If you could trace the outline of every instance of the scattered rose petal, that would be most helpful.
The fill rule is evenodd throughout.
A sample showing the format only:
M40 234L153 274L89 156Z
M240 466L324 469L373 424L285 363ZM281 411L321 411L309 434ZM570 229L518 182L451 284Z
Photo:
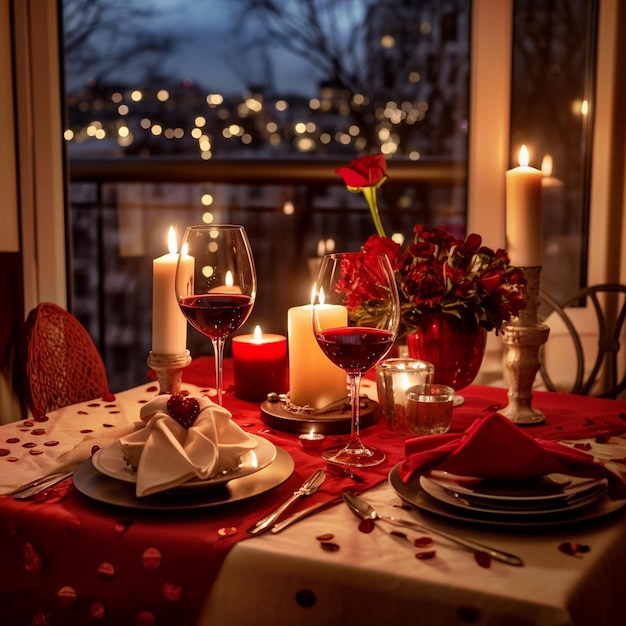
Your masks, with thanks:
M322 541L329 541L334 538L334 534L332 533L327 533L319 535L318 535L315 540Z
M145 569L150 570L154 570L160 567L161 561L161 554L159 550L152 547L145 550L142 556L142 563Z
M36 446L37 444L33 442L27 442L23 444L22 443L22 447L27 448L32 448Z
M79 410L78 409L77 414L82 415L88 415L88 412L87 412L83 410Z
M115 394L109 392L105 394L104 394L102 399L106 402L115 402L116 398Z
M113 424L105 423L102 424L103 428L110 428L114 426Z
M121 519L123 520L118 520L115 524L114 529L115 527L116 532L122 533L132 526L133 522L130 520Z
M9 455L11 451L8 449L0 449L0 457L8 456Z
M33 417L36 422L45 422L49 420L49 418L44 412L39 409L36 409L33 414Z
M5 460L9 462L17 462L19 459L16 457L6 457Z
M29 428L34 426L34 422L31 420L25 420L23 423L24 426Z
M29 449L29 454L34 455L38 455L43 454L43 450L39 449L31 449L30 451Z
M587 451L591 450L592 447L590 443L575 443L573 447L580 450Z
M370 533L374 530L375 526L374 520L367 518L368 519L361 520L358 526L358 530L363 533Z
M182 592L182 586L169 583L164 583L162 590L163 596L166 600L174 602L180 600Z
M319 543L323 550L327 551L334 552L339 550L339 545L333 542L323 541Z
M146 390L148 392L156 392L158 389L158 387L154 385L150 385Z
M104 619L106 613L104 605L100 601L95 601L91 604L90 611L91 615L94 620L100 620Z
M426 547L431 546L433 542L432 538L427 536L422 536L424 537L419 537L414 540L414 543L415 547Z
M218 535L223 536L221 537L231 536L237 533L237 528L233 526L229 527L223 527L221 528L217 531Z
M59 443L58 441L54 440L49 440L51 441L47 441L42 445L49 447L53 447L58 445Z
M491 567L491 559L490 555L486 552L480 550L474 551L474 557L476 562L480 567L487 568Z
M590 546L582 544L578 544L577 542L568 541L566 542L562 542L558 547L559 550L565 554L572 556L575 556L579 554L588 553L590 550Z
M43 562L41 557L30 543L25 543L21 550L25 570L29 573L40 573L43 568Z
M82 429L78 432L81 434L86 434L91 433L94 431L91 429Z
M424 551L416 553L415 558L419 559L420 560L429 560L435 557L436 553L435 549L430 551Z
M86 406L90 408L94 407L98 407L101 405L98 403L91 403Z
M45 428L36 428L31 431L31 434L34 435L39 436L37 435L42 435L46 434L46 432Z
M142 611L137 615L136 626L154 626L156 623L156 619L154 615L149 611Z
M609 431L604 430L597 434L595 440L596 443L608 443L611 437Z
M102 578L107 579L113 578L115 575L115 568L111 563L107 562L102 562L97 568L97 572Z
M10 444L17 443L21 440L20 439L16 437L12 437L8 439L7 438L6 443Z
M57 598L60 606L64 608L70 608L76 603L77 599L77 593L72 587L68 586L63 586L57 593Z

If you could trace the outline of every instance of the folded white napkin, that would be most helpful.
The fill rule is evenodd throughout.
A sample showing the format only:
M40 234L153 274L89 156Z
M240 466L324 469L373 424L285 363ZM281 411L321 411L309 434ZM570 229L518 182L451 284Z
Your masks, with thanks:
M257 446L257 441L233 422L229 411L211 401L208 397L187 398L188 405L180 409L178 421L171 415L177 415L176 411L168 410L169 394L162 394L143 406L140 415L144 427L119 439L118 443L125 457L136 469L136 496L141 497L178 486L193 478L204 480L211 478L225 471L237 469L243 454ZM190 427L183 426L185 413L198 414Z

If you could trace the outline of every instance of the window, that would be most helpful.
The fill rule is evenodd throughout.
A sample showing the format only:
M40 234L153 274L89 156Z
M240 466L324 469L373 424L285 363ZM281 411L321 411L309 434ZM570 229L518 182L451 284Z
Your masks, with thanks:
M68 118L65 131L71 175L72 273L84 292L74 289L74 311L99 341L114 389L143 380L150 343L151 259L164 253L167 230L173 223L181 236L184 225L204 221L243 223L250 237L259 275L258 297L249 325L260 324L266 332L286 332L287 308L308 302L315 258L327 248L357 249L374 230L363 197L348 193L333 169L362 153L381 151L389 156L391 178L382 191L383 220L388 233L409 237L415 222L437 224L464 234L466 205L465 174L467 147L470 1L423 2L305 1L278 3L271 18L265 5L245 0L196 4L163 1L146 10L142 2L64 0ZM190 330L190 348L194 355L211 350L208 341ZM167 179L161 183L153 168L167 162ZM94 180L93 165L98 160L109 173ZM143 30L136 42L126 34L132 28ZM217 168L227 173L229 184L224 184Z

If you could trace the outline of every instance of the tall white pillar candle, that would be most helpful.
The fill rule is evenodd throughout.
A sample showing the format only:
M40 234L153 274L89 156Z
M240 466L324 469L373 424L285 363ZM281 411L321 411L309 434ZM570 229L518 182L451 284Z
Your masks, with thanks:
M175 281L178 258L175 232L172 226L168 235L168 243L169 253L153 260L153 308L152 331L152 350L153 354L172 355L185 354L187 341L187 322L178 305L175 292ZM183 262L191 278L193 274L193 261L192 257L186 257Z
M520 166L506 171L506 233L507 251L511 264L518 267L533 267L542 265L542 250L543 246L541 198L542 186L542 174L540 170L528 166L529 159L526 146L522 146L520 153Z
M299 406L309 406L313 408L320 408L347 396L347 374L327 358L317 343L312 328L312 305L289 308L288 314L289 391L290 401ZM347 325L347 312L344 306L323 305L321 316L325 327L343 327Z

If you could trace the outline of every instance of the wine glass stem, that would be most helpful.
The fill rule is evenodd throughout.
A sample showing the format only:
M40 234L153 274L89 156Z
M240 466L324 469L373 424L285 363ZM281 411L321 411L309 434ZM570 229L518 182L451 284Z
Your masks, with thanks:
M360 393L361 373L349 373L352 414L352 422L350 439L346 447L348 448L357 449L364 448L360 438Z
M214 351L215 365L215 374L217 397L217 404L222 406L223 370L222 366L223 362L224 343L225 343L224 338L219 338L212 341Z

